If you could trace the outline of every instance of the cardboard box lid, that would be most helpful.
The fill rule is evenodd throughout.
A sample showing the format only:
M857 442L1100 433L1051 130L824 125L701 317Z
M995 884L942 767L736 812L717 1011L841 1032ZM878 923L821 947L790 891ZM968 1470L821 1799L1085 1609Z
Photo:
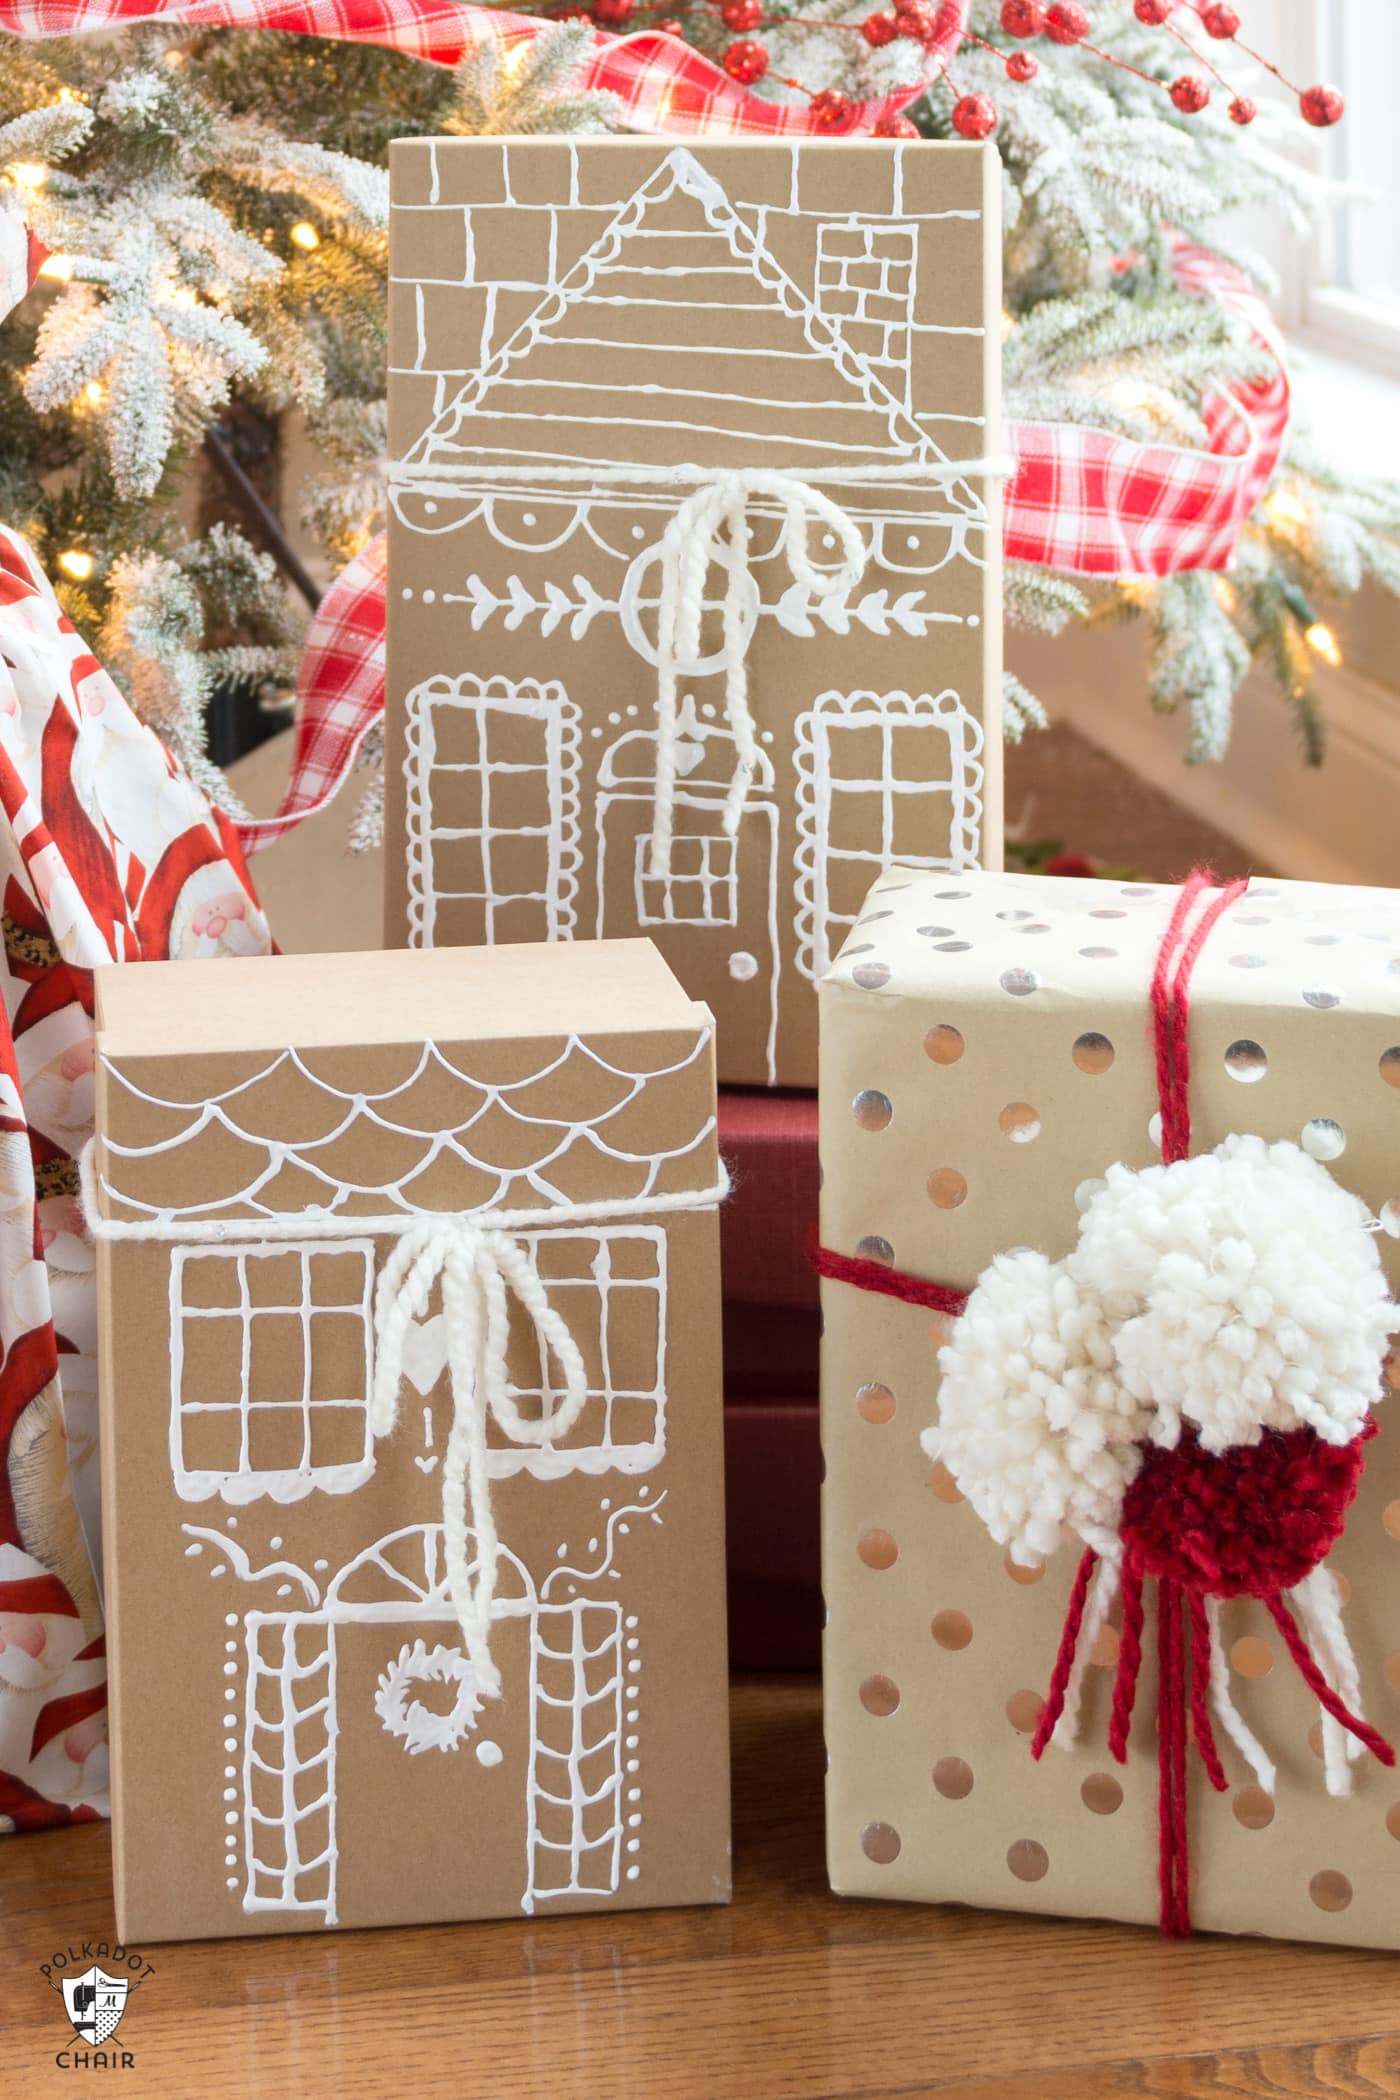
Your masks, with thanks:
M688 997L649 939L424 951L384 951L228 959L212 970L180 961L108 966L96 972L97 1022L105 1059L395 1043L431 1040L460 1043L694 1029L710 1025L708 1009Z

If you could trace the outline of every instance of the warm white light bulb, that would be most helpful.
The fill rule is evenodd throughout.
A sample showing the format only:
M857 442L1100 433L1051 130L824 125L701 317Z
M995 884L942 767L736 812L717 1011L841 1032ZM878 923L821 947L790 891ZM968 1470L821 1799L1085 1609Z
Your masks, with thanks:
M293 243L306 252L310 253L320 246L320 237L315 227L308 221L300 221L291 227L289 237Z
M1336 668L1343 664L1343 653L1336 636L1329 626L1322 622L1314 622L1305 631L1305 639L1312 650L1331 667Z
M69 548L59 555L59 567L72 579L80 582L89 579L94 567L94 557L83 549Z

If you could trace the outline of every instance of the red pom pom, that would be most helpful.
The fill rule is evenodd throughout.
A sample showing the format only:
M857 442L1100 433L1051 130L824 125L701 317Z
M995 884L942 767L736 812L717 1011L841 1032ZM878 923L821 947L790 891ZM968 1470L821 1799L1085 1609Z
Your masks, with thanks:
M1234 6L1224 4L1224 0L1215 0L1215 4L1208 5L1201 14L1202 25L1208 35L1215 39L1228 40L1237 34L1240 24L1240 18Z
M811 111L819 127L824 130L836 128L848 122L852 112L852 105L849 97L840 89L829 87L814 94L811 104Z
M1250 98L1242 96L1232 100L1229 106L1228 113L1231 121L1240 126L1246 126L1254 121L1257 114L1256 104Z
M1125 1494L1120 1528L1124 1543L1140 1573L1168 1577L1195 1591L1219 1596L1260 1595L1295 1586L1323 1560L1341 1533L1363 1471L1363 1445L1376 1431L1372 1420L1353 1442L1339 1446L1323 1442L1313 1430L1265 1431L1258 1445L1235 1447L1216 1457L1202 1451L1189 1424L1175 1449L1147 1445L1142 1468Z
M1003 33L1020 38L1033 38L1041 33L1045 24L1045 10L1041 0L1003 0L1000 18Z
M886 45L895 39L900 33L895 14L890 11L881 11L867 16L862 24L862 33L867 43L876 48Z
M895 138L918 138L922 136L913 122L903 115L881 118L872 127L872 136Z
M972 94L962 97L954 106L951 119L954 130L965 140L984 140L997 127L998 113L995 105L986 95Z
M634 13L635 0L593 0L593 17L599 24L609 28L621 29L625 27Z
M720 12L723 25L736 34L746 33L758 27L763 17L763 0L724 0Z
M1305 121L1314 127L1325 128L1337 123L1344 113L1345 105L1339 89L1329 85L1315 85L1305 90L1300 96L1300 110Z
M1051 6L1046 17L1046 33L1053 42L1062 45L1072 45L1083 41L1088 34L1090 25L1085 8L1075 0L1058 0L1058 4Z
M1017 51L1010 54L1006 61L1006 70L1009 77L1019 83L1024 83L1035 77L1039 69L1038 61L1030 53Z
M1183 113L1194 114L1205 108L1211 99L1209 85L1199 76L1185 74L1173 81L1170 88L1170 98L1177 109Z
M759 80L768 71L769 55L763 43L751 40L735 42L724 51L722 62L725 70L738 84L747 85Z
M1134 0L1134 11L1139 21L1148 26L1159 26L1167 20L1172 10L1174 0Z

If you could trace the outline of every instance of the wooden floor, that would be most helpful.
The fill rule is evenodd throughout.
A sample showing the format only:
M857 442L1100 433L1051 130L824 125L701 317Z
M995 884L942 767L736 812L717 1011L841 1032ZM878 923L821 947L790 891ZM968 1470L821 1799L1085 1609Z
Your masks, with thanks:
M534 2100L826 2100L938 2094L941 2100L1119 2100L1119 2096L1229 2096L1229 2100L1400 2094L1400 1966L1394 1957L1251 1942L1164 1943L1145 1931L833 1900L822 1876L820 1695L811 1679L771 1678L735 1684L736 1893L733 1908L152 1948L153 1973L132 1999L117 2038L136 2059L126 2076L57 2069L67 2021L37 1967L55 1948L111 1932L107 1831L96 1827L0 1841L0 2096L12 2100L98 2089L145 2100Z

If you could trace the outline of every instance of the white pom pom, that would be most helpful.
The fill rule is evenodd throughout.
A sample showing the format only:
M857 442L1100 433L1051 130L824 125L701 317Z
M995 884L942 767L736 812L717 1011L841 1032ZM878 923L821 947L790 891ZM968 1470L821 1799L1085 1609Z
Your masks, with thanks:
M1382 1362L1395 1315L1364 1206L1295 1145L1235 1135L1213 1153L1136 1173L1117 1165L1084 1214L1078 1247L1066 1262L1080 1291L1097 1302L1112 1331L1117 1373L1126 1392L1152 1411L1152 1441L1172 1447L1188 1420L1209 1452L1257 1443L1265 1428L1286 1431L1308 1426L1334 1445L1350 1442L1383 1394Z
M1022 1565L1035 1565L1055 1551L1068 1528L1106 1555L1117 1555L1117 1517L1125 1489L1139 1466L1150 1410L1126 1394L1115 1374L1111 1335L1100 1304L1067 1271L1034 1251L1019 1250L998 1257L981 1278L941 1355L940 1426L924 1436L925 1449L944 1462L992 1535Z

